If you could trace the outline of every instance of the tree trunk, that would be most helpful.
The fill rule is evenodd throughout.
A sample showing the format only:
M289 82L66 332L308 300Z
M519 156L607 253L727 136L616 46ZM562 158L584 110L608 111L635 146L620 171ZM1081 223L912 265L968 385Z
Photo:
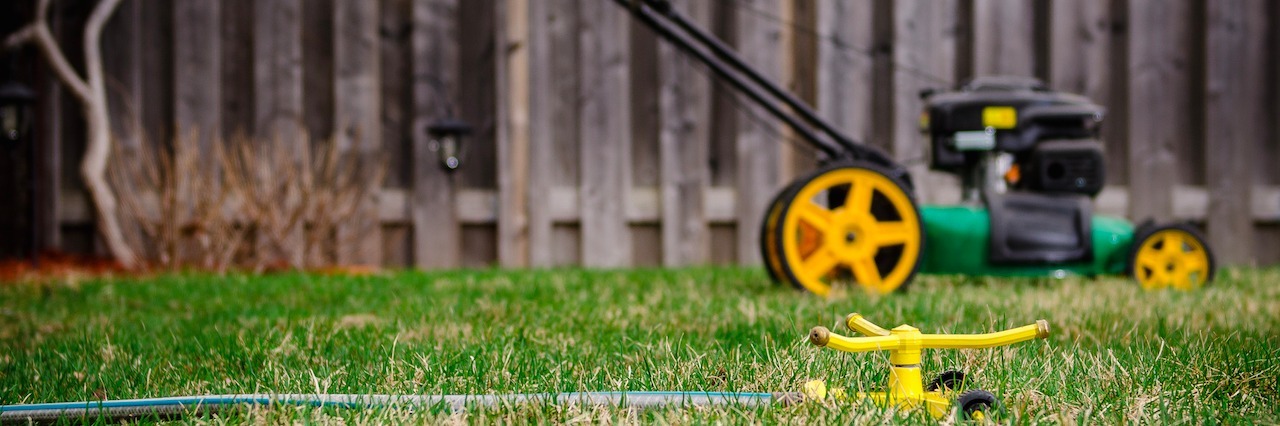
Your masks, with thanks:
M7 37L4 44L5 49L12 49L30 42L36 43L56 74L82 104L88 127L86 150L80 169L82 178L91 195L96 211L97 227L113 257L126 268L132 268L138 265L138 258L134 252L125 242L117 213L116 199L106 179L106 172L112 142L102 65L100 42L101 31L122 0L103 0L96 5L86 24L84 35L85 63L87 79L81 78L68 62L49 29L47 17L50 0L39 0L36 18L32 23Z

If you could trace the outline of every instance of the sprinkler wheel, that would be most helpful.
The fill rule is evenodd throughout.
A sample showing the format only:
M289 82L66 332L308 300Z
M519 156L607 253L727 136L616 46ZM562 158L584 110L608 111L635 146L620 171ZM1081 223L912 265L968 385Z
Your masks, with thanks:
M985 390L975 389L963 393L956 399L956 405L960 410L964 418L977 421L981 421L992 419L999 410L999 402L993 394Z
M936 376L926 387L926 391L955 391L963 388L965 381L965 375L962 371L954 370L947 370Z

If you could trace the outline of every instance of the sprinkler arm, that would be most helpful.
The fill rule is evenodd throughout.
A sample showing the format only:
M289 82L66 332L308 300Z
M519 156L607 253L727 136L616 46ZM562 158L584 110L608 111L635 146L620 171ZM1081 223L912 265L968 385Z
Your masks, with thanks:
M1046 338L1049 334L1049 326L1046 320L1039 320L1032 324L1003 331L980 334L922 334L914 327L903 325L891 330L885 330L855 313L846 317L846 323L849 328L869 337L848 337L833 333L825 327L814 327L809 334L810 342L819 347L828 347L847 352L892 351L891 360L895 365L919 364L920 349L928 348L949 349L997 347L1040 338Z
M869 336L886 336L890 335L890 331L879 326L867 320L859 313L851 313L846 318L846 324L848 328L862 334Z

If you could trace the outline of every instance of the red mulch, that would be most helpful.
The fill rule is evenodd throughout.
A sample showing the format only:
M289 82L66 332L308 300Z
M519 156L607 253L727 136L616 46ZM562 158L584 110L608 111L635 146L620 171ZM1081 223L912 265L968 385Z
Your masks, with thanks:
M123 277L138 277L152 275L156 268L144 267L130 270L125 268L110 258L71 254L53 251L41 253L37 266L28 258L0 259L0 285L26 281L41 281L108 276ZM375 266L355 265L344 265L310 269L311 273L333 276L364 276L375 275L381 272L381 268ZM266 268L263 272L268 274L294 271L285 264Z
M146 270L132 271L127 270L111 259L91 256L70 254L59 252L44 252L39 256L37 264L33 264L31 258L0 259L0 284L32 280L37 281L73 277L114 275L113 276L143 274Z

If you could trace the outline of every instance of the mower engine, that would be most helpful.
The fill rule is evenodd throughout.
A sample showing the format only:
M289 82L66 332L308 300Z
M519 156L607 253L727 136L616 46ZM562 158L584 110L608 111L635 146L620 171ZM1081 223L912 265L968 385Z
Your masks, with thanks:
M983 205L990 214L990 262L1006 264L1084 261L1091 259L1090 229L1091 199L1104 187L1105 169L1102 145L1097 139L1104 109L1081 96L1049 91L1043 83L1035 79L1014 77L987 77L974 80L958 91L941 93L925 92L926 109L921 118L922 130L928 134L932 149L931 168L960 176L963 183L963 198L966 204Z
M987 77L974 80L957 92L924 94L927 104L921 127L930 135L932 148L931 169L958 174L964 181L966 198L975 202L983 190L1010 188L1048 194L1074 194L1095 195L1103 188L1105 173L1102 147L1097 138L1103 114L1102 108L1081 96L1049 91L1039 80L1017 77Z

